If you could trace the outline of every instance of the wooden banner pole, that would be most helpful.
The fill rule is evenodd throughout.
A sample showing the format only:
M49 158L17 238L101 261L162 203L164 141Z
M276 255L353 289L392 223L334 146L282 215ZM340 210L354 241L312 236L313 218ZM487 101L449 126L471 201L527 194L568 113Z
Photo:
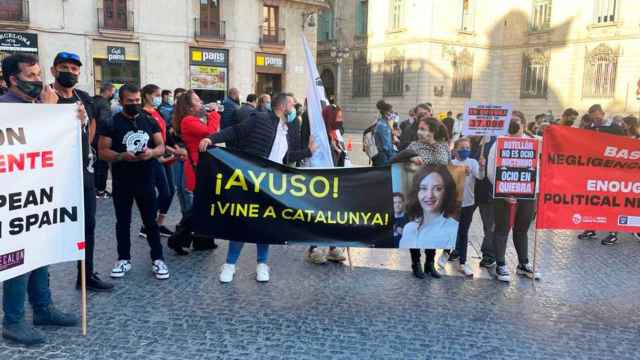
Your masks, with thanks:
M353 271L352 260L351 256L350 247L345 248L347 249L347 254L348 258L349 266L351 272Z
M83 336L87 336L87 298L86 275L86 269L85 260L81 260L81 311L82 333Z

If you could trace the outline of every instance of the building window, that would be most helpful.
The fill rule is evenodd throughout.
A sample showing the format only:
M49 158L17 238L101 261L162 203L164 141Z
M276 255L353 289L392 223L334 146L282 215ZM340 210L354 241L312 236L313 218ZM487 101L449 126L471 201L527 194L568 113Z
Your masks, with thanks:
M104 0L103 6L104 26L106 29L127 30L127 0Z
M617 68L617 64L619 53L619 49L615 51L605 44L601 44L586 55L585 68L583 87L583 97L591 97L608 98L614 96Z
M551 17L552 1L550 0L533 0L533 7L530 22L530 31L540 31L545 30L550 28Z
M614 23L617 19L617 8L619 1L617 0L595 0L594 17L594 24L603 24Z
M371 67L366 58L366 55L362 54L359 56L354 58L353 64L352 93L353 97L369 97L370 91L370 71Z
M279 8L276 6L269 6L265 5L263 8L263 38L266 40L272 40L277 43L278 34L279 16Z
M472 91L473 69L473 56L471 52L465 49L455 56L452 62L453 70L453 76L451 97L455 97L470 98Z
M357 6L356 11L356 36L362 37L367 35L368 31L368 0L358 0L356 6Z
M404 10L405 4L404 0L390 0L390 31L400 31L404 26Z
M400 54L397 50L393 49L389 53L385 55L383 73L383 96L403 96L404 64L404 56Z
M0 21L23 21L23 0L0 0Z
M549 63L550 61L548 53L546 53L541 49L534 49L534 50L523 55L521 85L521 98L546 98L547 94L548 82Z
M471 0L462 0L462 9L461 28L460 28L462 32L474 32L474 2Z
M215 37L219 36L221 31L220 18L220 7L219 0L200 0L200 35L207 35Z
M326 41L333 40L334 38L333 24L334 20L334 14L332 9L324 11L320 15L318 21L318 41Z

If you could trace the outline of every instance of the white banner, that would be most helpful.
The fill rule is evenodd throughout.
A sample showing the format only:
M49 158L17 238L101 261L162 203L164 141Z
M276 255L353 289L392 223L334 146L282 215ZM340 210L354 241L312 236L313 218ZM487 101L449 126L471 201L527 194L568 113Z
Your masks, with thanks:
M0 282L50 264L84 259L84 215L81 131L76 114L76 105L12 104L0 104Z
M321 101L328 105L323 85L317 69L316 64L304 34L302 36L306 58L305 66L307 77L307 88L306 92L307 100L307 110L309 118L311 134L318 147L310 159L310 167L333 167L334 165L325 124L322 114L322 110Z
M488 104L469 102L465 104L463 119L463 127L462 134L465 136L500 136L507 135L512 113L512 106L505 104Z

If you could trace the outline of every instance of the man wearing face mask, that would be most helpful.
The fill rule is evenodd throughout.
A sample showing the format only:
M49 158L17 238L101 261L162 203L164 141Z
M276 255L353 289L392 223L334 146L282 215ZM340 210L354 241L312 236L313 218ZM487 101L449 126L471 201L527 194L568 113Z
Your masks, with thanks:
M296 150L296 144L300 144L299 133L289 134L288 124L296 120L295 102L291 94L279 94L272 99L273 112L253 112L246 121L223 130L201 141L199 147L202 152L215 144L233 142L240 148L249 153L282 164L290 164L311 156L317 147L312 137L307 148ZM224 283L232 282L236 269L235 265L239 257L244 243L231 240L226 262L221 269L220 281ZM269 281L269 268L267 264L269 244L257 244L257 255L256 281L265 282Z
M229 127L233 125L233 115L240 106L240 96L238 88L231 88L222 103L224 110L221 115L222 121L222 129Z
M268 94L263 94L259 96L257 104L256 111L261 112L267 112L272 110L271 105L271 96Z
M48 267L46 266L3 282L3 309L4 315L2 337L24 345L34 345L46 342L46 337L39 331L28 324L24 318L25 312L24 305L26 293L33 308L33 324L39 326L43 325L66 326L78 326L78 319L73 315L64 313L58 310L53 306L49 284L49 276ZM0 96L0 103L37 103L54 104L58 103L58 97L51 87L43 85L41 78L41 70L37 59L31 55L17 54L5 58L2 62L2 71L4 80L8 86L7 94ZM79 115L84 118L86 114L79 110Z
M535 214L535 200L510 198L505 200L496 198L493 202L495 214L494 251L496 259L496 277L498 281L507 282L511 281L505 258L508 236L510 229L510 214L511 208L515 207L515 221L513 225L513 239L518 258L517 274L523 276L538 280L540 275L534 272L528 258L528 237L527 233ZM518 138L525 137L526 120L522 112L514 110L508 131L509 137ZM491 148L487 161L487 175L493 187L495 186L496 166L496 143Z
M87 116L82 128L82 145L85 223L85 238L86 246L85 259L87 279L87 288L92 291L110 291L114 285L102 281L94 272L93 256L95 245L95 228L96 194L94 168L96 157L95 151L91 146L95 133L96 125L94 104L89 94L76 88L82 64L78 55L67 52L60 52L55 56L51 72L55 79L53 87L59 98L57 104L69 104L76 103L85 108ZM80 287L80 265L78 262L78 272L76 288Z
M112 117L111 106L111 100L113 99L115 88L112 84L107 82L102 84L100 88L100 94L93 97L96 123L96 128L107 127L111 126ZM106 186L108 177L109 166L107 162L101 159L97 159L94 166L95 171L96 199L107 199L111 198L111 194L106 190ZM97 137L95 137L92 146L97 150Z
M156 221L157 202L153 179L153 161L164 154L165 148L159 126L151 117L143 112L141 91L136 86L125 84L119 90L120 101L123 106L123 112L114 116L112 128L99 130L99 156L112 164L113 198L116 220L116 234L118 258L110 274L111 278L123 278L131 269L130 237L131 213L134 200L139 210L147 236L147 240L151 249L152 272L158 280L168 279L170 275L164 260L158 225Z

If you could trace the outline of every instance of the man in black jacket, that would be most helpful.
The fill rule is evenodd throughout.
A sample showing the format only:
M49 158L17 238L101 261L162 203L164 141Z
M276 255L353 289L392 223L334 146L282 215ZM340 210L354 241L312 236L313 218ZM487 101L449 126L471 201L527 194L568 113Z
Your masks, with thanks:
M228 126L233 126L237 124L241 123L245 121L249 118L252 113L256 111L257 100L257 96L254 94L249 94L246 99L246 102L242 104L240 108L236 109L233 114L232 118ZM236 142L230 142L226 144L227 148L232 149L238 149Z
M96 128L100 129L110 127L112 119L111 105L111 101L114 95L115 87L110 83L103 83L100 89L100 94L93 97L96 122ZM107 199L111 197L110 193L106 189L106 185L108 176L109 166L108 162L101 159L97 159L94 166L95 174L96 198L103 199ZM97 150L97 137L95 137L92 146Z
M253 112L246 121L224 129L200 142L200 151L205 151L214 144L233 142L238 144L239 148L251 154L283 164L293 163L306 157L310 157L317 147L314 141L310 139L308 147L303 149L298 148L300 143L299 132L293 131L289 134L289 124L295 122L296 116L293 97L289 94L281 94L274 97L272 101L272 112ZM244 242L230 241L226 263L221 267L220 282L227 283L232 281L236 269L235 265L243 248ZM257 255L256 281L261 282L269 282L269 268L266 263L268 256L268 244L257 243Z

